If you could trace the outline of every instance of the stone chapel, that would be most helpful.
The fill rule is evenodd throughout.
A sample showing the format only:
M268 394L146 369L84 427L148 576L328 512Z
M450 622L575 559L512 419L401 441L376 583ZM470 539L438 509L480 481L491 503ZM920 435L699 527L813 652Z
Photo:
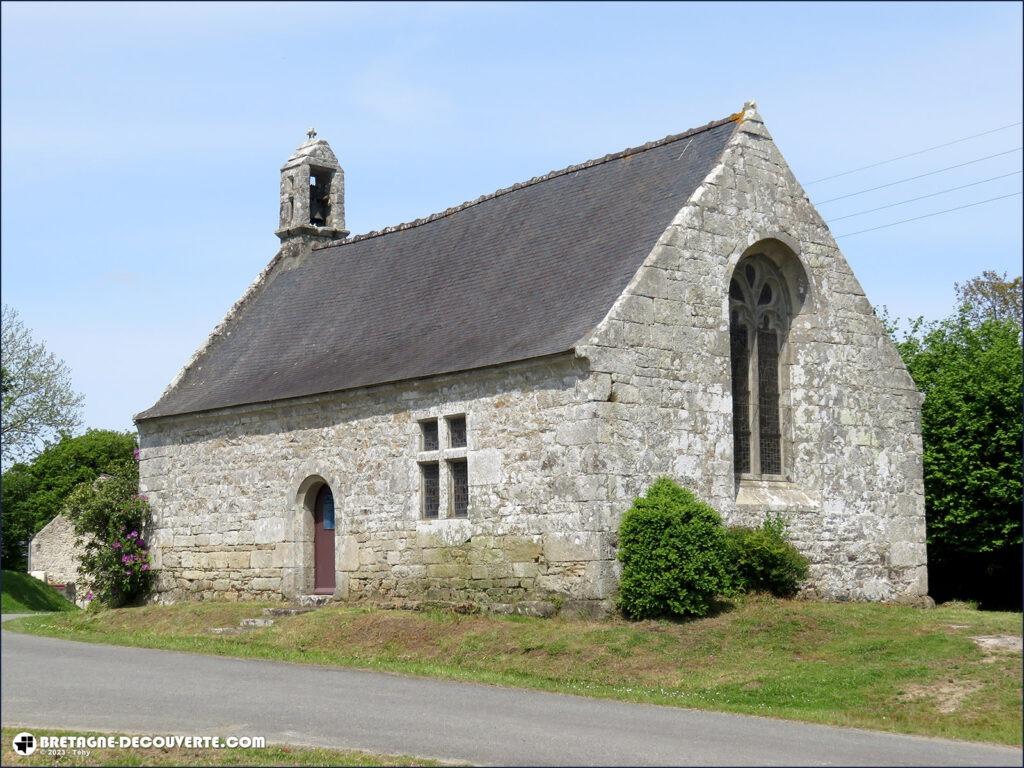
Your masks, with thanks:
M136 416L140 442L140 488L153 506L152 546L159 599L296 599L308 595L401 604L468 601L502 611L521 605L608 608L617 588L617 527L624 512L657 476L668 475L717 508L728 523L758 525L769 512L785 516L792 541L812 562L806 592L830 599L924 601L927 582L919 394L832 235L786 164L752 102L731 117L510 186L419 220L352 237L345 228L344 173L328 143L311 133L281 168L279 251L152 407Z

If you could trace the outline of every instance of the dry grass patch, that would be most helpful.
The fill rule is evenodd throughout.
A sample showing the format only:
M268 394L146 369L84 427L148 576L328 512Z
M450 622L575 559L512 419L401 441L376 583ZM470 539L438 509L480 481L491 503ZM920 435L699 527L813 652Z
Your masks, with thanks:
M953 679L926 685L909 685L899 697L901 701L908 701L927 700L932 702L939 713L948 714L958 711L967 697L984 687L977 681L965 682Z

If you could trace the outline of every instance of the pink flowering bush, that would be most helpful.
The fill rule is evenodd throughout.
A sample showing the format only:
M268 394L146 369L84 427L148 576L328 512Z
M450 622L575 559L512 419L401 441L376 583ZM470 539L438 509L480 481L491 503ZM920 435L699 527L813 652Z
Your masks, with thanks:
M138 493L138 470L135 463L126 464L114 475L102 476L94 482L81 484L68 497L65 511L72 521L79 541L85 548L80 568L89 583L90 593L103 606L114 607L134 601L144 596L151 586L153 574L149 548L143 535L150 522L150 509L147 499Z

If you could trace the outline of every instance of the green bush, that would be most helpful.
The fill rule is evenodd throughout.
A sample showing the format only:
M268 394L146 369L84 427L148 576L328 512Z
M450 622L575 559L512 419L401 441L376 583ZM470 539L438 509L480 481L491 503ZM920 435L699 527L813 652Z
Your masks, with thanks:
M795 595L800 583L807 577L809 561L785 538L785 524L780 516L769 516L759 528L731 527L726 532L734 585L740 590L768 592L780 598Z
M9 569L21 569L26 567L26 546L31 537L59 513L69 494L79 483L92 482L103 473L110 473L125 462L131 460L136 444L133 434L106 430L89 430L83 435L67 437L45 450L27 464L14 464L2 474L2 502L0 506L0 533L4 566Z
M152 578L151 561L144 535L150 520L150 510L147 500L138 493L138 470L134 462L127 462L113 475L79 485L68 497L65 512L72 521L77 537L85 548L80 567L90 590L84 597L110 607L122 605L144 595L150 587Z
M730 577L727 566L727 548L724 529L717 511L668 478L660 478L651 486L646 495L635 500L620 524L618 557L623 566L618 599L620 609L627 618L637 619L665 616L706 616L716 597L730 593Z

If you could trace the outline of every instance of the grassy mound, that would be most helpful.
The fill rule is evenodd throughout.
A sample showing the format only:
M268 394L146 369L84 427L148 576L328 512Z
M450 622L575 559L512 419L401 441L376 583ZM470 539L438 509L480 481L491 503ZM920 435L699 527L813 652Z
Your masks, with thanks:
M76 610L75 606L55 590L41 581L27 574L14 571L4 570L0 576L0 613L20 613L50 611L67 611Z

